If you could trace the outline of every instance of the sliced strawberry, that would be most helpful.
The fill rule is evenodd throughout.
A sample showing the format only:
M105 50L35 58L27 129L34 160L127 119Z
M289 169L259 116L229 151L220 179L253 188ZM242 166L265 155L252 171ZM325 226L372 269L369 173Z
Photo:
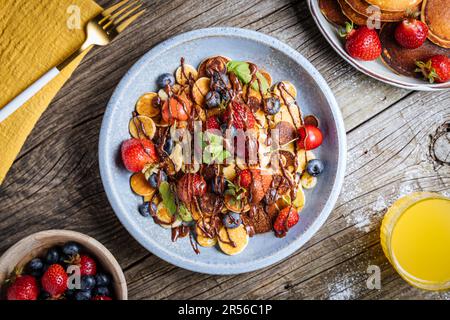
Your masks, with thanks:
M281 237L285 236L285 235L289 230L291 228L298 223L299 219L299 217L298 213L296 209L292 207L287 207L282 210L281 210L276 219L274 225L274 229L276 233L277 236Z
M249 169L245 169L241 171L240 172L238 178L238 183L241 187L245 188L249 188L252 182L252 177L251 173Z
M44 274L41 279L41 284L43 289L47 292L53 297L55 298L59 296L65 292L67 288L67 283L68 277L65 270L61 265L57 264L52 264L47 270Z
M246 105L235 102L231 102L223 116L225 122L231 122L235 128L243 130L248 129L252 129L255 127L256 121L254 116L250 109Z
M178 96L174 95L174 96L165 101L162 107L162 116L163 120L172 125L176 120L180 121L184 121L188 120L191 112L192 104L188 98L183 95Z
M186 204L190 204L195 197L199 197L203 196L206 192L206 183L203 177L200 174L188 173L178 180L177 185L177 194L180 200Z
M137 139L133 138L123 142L121 148L121 154L123 162L128 171L135 172L139 172L144 169L145 165L155 163L159 160L154 145L151 140L143 139Z
M38 295L39 291L36 279L34 277L27 275L18 276L12 284L8 287L7 294L7 300L37 300Z
M440 83L444 83L450 80L450 60L447 56L441 55L436 55L426 62L418 61L416 63L417 67L416 72L422 72L425 78L430 81L431 84L435 82Z
M220 130L220 124L217 118L213 116L212 116L208 118L206 122L206 129L209 130L213 129L218 130Z

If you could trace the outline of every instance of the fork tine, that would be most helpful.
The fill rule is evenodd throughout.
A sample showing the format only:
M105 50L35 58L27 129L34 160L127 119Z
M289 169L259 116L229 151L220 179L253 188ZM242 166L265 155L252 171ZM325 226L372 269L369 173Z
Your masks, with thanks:
M140 4L134 8L123 15L119 18L117 20L113 21L116 25L118 25L123 21L137 10L141 8L142 6L142 4Z
M108 31L112 25L118 26L123 20L129 16L137 10L142 7L142 4L138 1L136 0L125 7L119 11L110 16L107 23L106 24L102 26L105 31ZM130 10L128 9L133 8Z
M109 16L118 9L127 4L130 0L124 0L104 10L102 13L105 16Z
M116 29L118 33L121 33L123 31L138 18L145 13L146 9L143 9L137 13L120 24Z

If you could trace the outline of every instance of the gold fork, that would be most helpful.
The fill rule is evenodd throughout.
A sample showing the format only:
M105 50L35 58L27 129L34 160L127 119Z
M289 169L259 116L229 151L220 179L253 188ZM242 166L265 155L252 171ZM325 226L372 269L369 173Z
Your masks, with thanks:
M95 46L105 46L111 42L122 32L144 13L146 9L141 9L142 3L138 0L123 0L115 5L111 6L89 21L86 26L86 32L87 36L85 41L79 49L57 66L53 68L45 74L0 110L0 123L24 104L48 83L60 73L64 68L85 51Z

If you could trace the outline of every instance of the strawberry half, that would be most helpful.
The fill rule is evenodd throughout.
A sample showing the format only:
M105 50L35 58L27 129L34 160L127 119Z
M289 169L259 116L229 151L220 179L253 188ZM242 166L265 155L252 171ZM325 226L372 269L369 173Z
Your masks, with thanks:
M418 48L423 45L427 38L428 34L428 26L424 23L414 18L408 18L400 22L395 31L394 35L397 42L403 47L409 49L414 49Z
M142 171L147 164L157 163L158 159L157 153L154 144L150 140L144 139L137 139L133 138L123 142L121 148L121 152L122 160L127 170L134 172L138 172Z
M365 61L369 61L377 59L381 55L382 49L381 42L377 32L373 29L371 29L366 26L362 26L357 29L354 29L352 24L347 23L345 30L341 30L340 35L346 38L345 48L348 54L352 57L361 60Z
M34 277L27 275L18 276L12 284L8 287L7 294L7 300L37 300L39 291L36 279Z
M255 127L256 121L254 116L250 109L246 105L235 102L231 102L223 116L225 122L231 122L235 128L243 130L248 129L252 129Z
M299 215L296 209L291 207L287 207L282 210L281 210L276 219L274 225L274 229L276 233L277 236L282 237L286 235L286 234L289 230L291 228L298 223L299 219Z
M251 173L249 169L243 169L239 174L238 179L239 186L243 187L244 188L249 188L252 182L252 177Z
M210 116L206 121L206 130L212 130L210 129L220 130L220 124L217 118L213 116Z
M206 192L206 183L203 177L199 174L187 173L177 182L177 194L179 198L182 202L186 204L190 204L195 197L199 197L203 196Z
M437 82L438 83L444 83L450 80L450 60L447 56L441 55L436 55L426 62L418 61L416 63L417 67L416 72L421 72L427 80L431 83Z
M61 265L57 264L52 264L47 270L44 274L41 279L41 284L43 289L50 294L53 298L57 298L65 292L67 288L67 283L68 277L64 269Z

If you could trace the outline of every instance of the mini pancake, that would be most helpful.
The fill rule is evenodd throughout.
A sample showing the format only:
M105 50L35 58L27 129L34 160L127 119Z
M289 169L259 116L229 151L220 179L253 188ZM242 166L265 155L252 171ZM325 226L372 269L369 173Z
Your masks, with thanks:
M369 4L373 5L378 6L381 10L386 11L396 12L401 11L405 11L410 8L416 6L422 2L422 0L366 0Z
M132 190L137 194L143 196L151 196L155 193L155 189L151 187L144 174L140 172L133 174L130 179L130 185Z
M365 25L367 22L367 17L355 11L348 3L343 0L338 0L338 2L341 7L343 14L351 21L355 24L358 25Z
M370 8L372 6L364 0L344 0L350 6L351 6L354 11L367 17L371 16L373 13ZM381 10L380 15L380 22L393 22L400 21L407 15L405 11L393 12L385 11ZM420 12L420 6L416 6L410 9L415 12Z
M222 63L227 64L231 59L227 57L223 56L213 56L202 61L198 68L198 76L199 78L204 77L208 77L206 71L206 64L207 64L209 60L216 59L220 60Z
M338 3L334 0L320 0L319 2L319 6L322 13L328 21L339 26L344 26L348 19L345 16L342 12L341 8Z
M396 24L385 24L380 31L380 38L383 48L381 57L383 62L394 71L402 75L416 77L420 76L420 74L415 72L416 67L415 62L418 61L426 61L435 55L441 54L449 56L450 54L450 50L442 48L427 40L422 46L416 49L406 49L400 46L396 41L394 36Z
M219 246L221 250L225 253L229 255L235 255L241 253L246 247L249 241L249 237L243 224L242 224L237 228L233 229L229 229L222 227L219 232ZM232 241L232 244L228 243Z
M421 18L424 23L426 23L429 28L429 34L428 38L433 42L438 45L445 48L450 48L450 0L424 0L422 7L422 11Z

